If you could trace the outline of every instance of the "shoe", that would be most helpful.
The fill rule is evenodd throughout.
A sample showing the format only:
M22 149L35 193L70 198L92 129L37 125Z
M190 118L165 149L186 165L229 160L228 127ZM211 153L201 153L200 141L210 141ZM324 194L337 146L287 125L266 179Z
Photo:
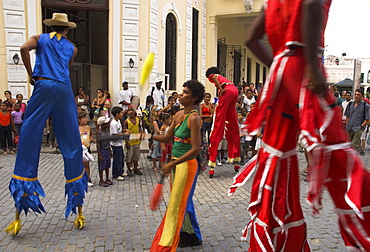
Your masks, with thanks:
M238 173L240 168L240 166L239 165L235 165L234 168L235 172Z
M11 155L15 155L15 153L12 149L10 152Z
M126 178L119 176L115 178L112 178L118 181L122 181Z
M95 185L93 183L89 182L88 183L88 187L93 187Z
M132 170L130 170L132 169L128 170L128 175L129 177L133 177L134 175Z
M143 171L142 173L139 169L134 169L134 171L133 172L138 175L143 175Z
M364 156L365 154L366 153L362 150L360 150L359 153L360 156Z
M5 150L3 153L3 155L7 155L8 154Z
M124 177L128 176L128 173L126 172L125 171L122 175L122 177Z
M213 170L209 170L209 177L212 178L214 177L214 170L212 169Z
M53 147L53 145L50 145L49 148L52 149Z
M99 185L103 187L108 187L109 184L104 181L100 181Z
M160 168L156 167L153 168L154 172L158 173L162 170Z
M218 166L222 166L222 164L220 160L218 159L216 162Z
M104 182L108 185L113 185L113 182L109 179L108 179Z

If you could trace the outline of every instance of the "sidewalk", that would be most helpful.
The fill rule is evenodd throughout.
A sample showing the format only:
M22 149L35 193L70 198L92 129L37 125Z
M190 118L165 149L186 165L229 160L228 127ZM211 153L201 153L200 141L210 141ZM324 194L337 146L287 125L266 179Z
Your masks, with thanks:
M15 155L0 156L1 181L3 185L0 191L0 202L1 206L0 219L2 230L0 234L0 251L148 251L153 237L164 214L169 197L169 185L167 180L165 184L164 198L157 211L151 211L148 207L150 193L159 178L159 174L153 172L150 161L146 159L146 154L142 152L139 164L145 174L141 176L128 177L123 181L114 181L114 185L105 188L98 186L97 163L91 163L92 179L95 184L86 195L83 213L86 219L86 226L81 230L77 230L73 224L75 216L71 216L66 220L64 216L65 209L63 163L62 156L47 147L43 147L40 159L39 180L46 194L46 198L41 199L47 213L36 216L32 212L26 217L23 213L21 217L23 227L18 235L14 237L5 233L5 229L14 219L14 202L9 196L8 184L12 173L15 159ZM206 173L200 174L194 196L194 202L203 237L203 246L180 249L177 251L247 251L249 242L240 242L241 232L250 219L247 209L249 201L251 182L238 189L234 196L228 198L227 189L232 183L232 178L235 174L232 165L224 164L215 168L215 177L211 180ZM323 199L324 208L318 218L314 219L311 215L311 210L305 201L307 185L301 174L301 201L308 226L308 241L312 251L348 251L343 245L339 232L336 215L329 195L325 191ZM304 154L298 153L301 171L305 168ZM365 163L368 164L370 152L366 149ZM94 157L98 156L93 152Z

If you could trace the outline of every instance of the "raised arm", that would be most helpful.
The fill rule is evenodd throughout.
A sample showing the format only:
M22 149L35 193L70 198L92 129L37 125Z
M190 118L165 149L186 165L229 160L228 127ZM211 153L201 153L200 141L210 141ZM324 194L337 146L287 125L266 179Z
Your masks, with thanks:
M32 85L34 84L34 80L32 78L32 69L29 52L34 49L36 49L38 40L40 37L40 35L35 35L31 37L30 38L30 39L21 46L20 51L22 59L23 62L27 72L30 84Z
M261 40L261 39L265 33L265 12L262 10L261 14L255 19L253 23L248 32L247 37L245 41L245 45L251 49L251 50L255 55L257 57L267 66L270 66L272 62L273 58L267 47L265 46Z
M325 78L319 67L318 52L319 44L321 33L323 17L322 8L322 0L303 0L303 18L301 26L302 28L302 36L305 43L306 44L304 52L305 52L305 56L306 70L305 68L306 75L310 81L308 87L315 92L320 94L324 94L327 90L325 83Z

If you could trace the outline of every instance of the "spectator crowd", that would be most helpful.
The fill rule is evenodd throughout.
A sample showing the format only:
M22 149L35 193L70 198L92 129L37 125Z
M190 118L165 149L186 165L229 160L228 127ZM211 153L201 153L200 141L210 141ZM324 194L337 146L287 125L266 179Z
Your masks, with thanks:
M109 175L109 169L112 168L112 179L118 181L124 180L126 176L142 175L143 172L138 165L141 141L145 136L166 134L169 127L175 115L182 107L178 100L179 94L174 91L165 101L165 92L162 87L162 79L157 78L154 86L148 90L144 108L140 107L140 100L128 86L128 82L124 81L120 92L117 106L112 105L110 93L106 90L96 89L96 97L91 100L85 89L81 86L75 99L78 113L81 142L91 154L90 146L92 143L96 144L98 154L99 178L99 185L105 187L113 184ZM366 95L362 89L356 89L354 98L351 91L337 91L335 86L330 86L329 90L337 99L337 105L342 112L342 122L348 133L354 147L361 155L365 155L365 147L368 137L370 118L369 106L370 102L370 90L367 90ZM13 100L11 91L7 90L4 93L4 99L0 99L0 142L3 155L15 154L25 112L27 107L22 94L17 94ZM258 152L263 134L263 128L251 139L247 139L242 130L245 120L252 111L261 91L263 85L261 81L258 86L243 82L236 85L238 92L238 98L236 102L237 119L239 127L241 158L239 164L243 165ZM212 98L211 93L205 93L203 101L197 108L199 114L202 121L202 146L205 150L204 157L208 158L208 148L215 111L219 101L217 97ZM173 141L165 144L148 137L148 144L149 152L147 157L152 163L152 169L156 172L160 172L160 168L171 159ZM51 148L56 148L56 152L60 151L55 137L52 116L45 123L43 143ZM228 161L227 153L228 144L224 135L218 146L217 166L221 166ZM90 175L89 161L84 161L84 167L89 177L89 187L94 185ZM114 140L99 140L113 135L118 137ZM305 151L298 142L298 151ZM94 121L93 126L88 121ZM307 158L307 168L310 162ZM202 165L203 171L206 165ZM91 130L90 125L95 127Z

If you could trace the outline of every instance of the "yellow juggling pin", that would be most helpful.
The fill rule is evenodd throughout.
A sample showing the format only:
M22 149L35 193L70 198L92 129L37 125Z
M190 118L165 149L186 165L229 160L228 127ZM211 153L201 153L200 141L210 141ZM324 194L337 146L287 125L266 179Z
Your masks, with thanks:
M145 82L149 76L154 64L155 56L156 55L152 52L150 53L149 53L144 62L141 73L139 83L142 87L144 86Z

